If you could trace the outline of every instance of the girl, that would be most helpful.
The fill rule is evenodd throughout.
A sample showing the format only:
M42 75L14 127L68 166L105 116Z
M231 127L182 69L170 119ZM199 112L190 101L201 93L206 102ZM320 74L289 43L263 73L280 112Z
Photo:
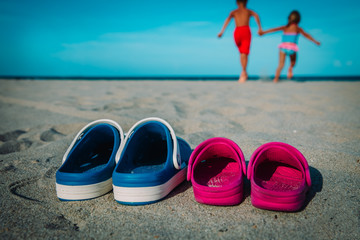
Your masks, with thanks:
M268 31L260 31L260 35L262 35L273 32L279 31L283 31L282 43L279 46L280 51L279 56L279 65L276 71L276 74L274 80L275 83L279 81L280 74L284 66L286 55L290 56L290 62L291 60L290 66L288 70L287 79L291 79L293 75L293 68L296 62L296 53L298 49L297 43L299 34L301 34L305 37L313 42L318 45L320 45L320 42L316 41L312 36L307 33L301 28L298 25L300 21L300 12L296 11L292 11L288 17L288 24L284 26L279 27L267 30Z

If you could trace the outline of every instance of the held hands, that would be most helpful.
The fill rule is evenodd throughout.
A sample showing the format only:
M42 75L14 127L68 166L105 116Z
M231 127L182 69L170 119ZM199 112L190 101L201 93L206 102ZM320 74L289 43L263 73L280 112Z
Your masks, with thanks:
M260 28L258 31L259 36L261 36L265 34L265 32Z

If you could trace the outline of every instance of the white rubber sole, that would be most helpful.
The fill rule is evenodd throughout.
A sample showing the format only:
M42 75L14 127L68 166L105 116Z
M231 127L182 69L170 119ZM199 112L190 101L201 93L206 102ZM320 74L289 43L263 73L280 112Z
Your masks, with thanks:
M169 194L172 190L185 180L187 171L187 168L184 168L169 180L165 183L161 185L149 187L120 187L113 185L113 189L114 195L115 200L122 203L137 204L144 204L157 201L163 198Z
M75 186L65 185L64 185L56 183L56 190L58 198L62 200L84 200L93 198L98 197L112 190L112 178L111 178L107 180L96 184Z

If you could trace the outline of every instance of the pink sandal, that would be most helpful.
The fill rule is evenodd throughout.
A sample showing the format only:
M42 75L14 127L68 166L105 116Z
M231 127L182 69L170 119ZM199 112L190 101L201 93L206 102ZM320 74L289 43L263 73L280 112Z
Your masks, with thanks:
M235 205L240 203L243 197L243 177L246 173L246 169L245 160L242 152L238 145L229 139L216 137L206 140L196 147L190 157L188 167L187 180L192 182L195 200L200 203L212 205Z
M287 144L279 142L272 142L260 146L251 156L247 171L247 177L251 182L251 199L253 206L263 209L282 211L297 211L302 207L306 196L306 192L311 188L311 181L308 163L302 154L295 148Z

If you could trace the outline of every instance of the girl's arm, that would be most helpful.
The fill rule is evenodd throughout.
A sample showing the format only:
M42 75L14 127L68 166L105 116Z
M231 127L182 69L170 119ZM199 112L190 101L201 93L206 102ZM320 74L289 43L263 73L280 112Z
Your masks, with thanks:
M231 20L232 17L233 19L233 13L232 11L225 21L223 26L219 34L218 35L219 38L222 36L226 28Z
M273 32L280 31L284 30L285 26L281 26L279 27L270 29L265 31L261 31L260 34L261 35L262 35Z
M305 37L316 44L317 45L319 46L320 44L320 42L314 39L311 35L307 33L301 28L299 28L299 32Z
M257 23L258 27L258 33L260 34L262 31L261 22L260 24L260 19L257 13L251 10L248 11L250 11L250 15L254 17Z

